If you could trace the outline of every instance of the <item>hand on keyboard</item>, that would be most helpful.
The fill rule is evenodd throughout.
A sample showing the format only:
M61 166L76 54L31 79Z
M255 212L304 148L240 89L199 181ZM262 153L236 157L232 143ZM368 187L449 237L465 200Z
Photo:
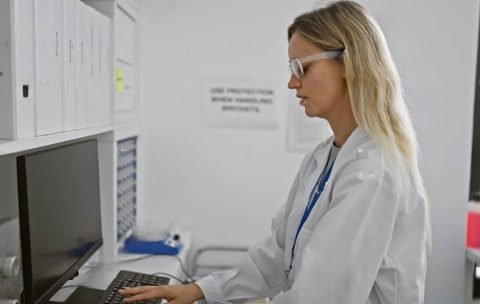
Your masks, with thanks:
M124 297L125 297L122 303L145 302L155 299L166 299L171 304L191 304L196 301L204 298L203 292L201 290L196 284L193 283L188 285L174 285L152 286L141 286L119 290L119 294Z
M142 273L127 271L120 271L104 293L98 304L115 304L119 303L123 300L122 296L118 294L118 290L122 288L126 288L139 286L146 285L152 285L152 287L156 287L159 285L165 285L169 283L169 279L165 277L159 276L150 275ZM162 302L159 300L153 300L149 301L146 301L147 303L158 304Z

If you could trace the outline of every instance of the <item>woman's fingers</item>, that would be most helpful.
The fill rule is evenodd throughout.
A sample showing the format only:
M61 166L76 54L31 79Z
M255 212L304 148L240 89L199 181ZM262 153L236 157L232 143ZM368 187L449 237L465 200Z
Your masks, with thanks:
M124 299L122 303L128 303L153 299L164 298L164 292L162 288L157 286L153 288L146 288L142 291L139 293L134 294L134 295L130 294L131 296L127 298ZM151 286L144 286L147 287L153 287Z
M198 286L194 284L182 286L163 285L161 286L142 286L120 290L119 294L124 297L123 303L130 303L154 299L165 299L169 301L169 304L192 304L196 300L203 298L203 294Z
M154 289L159 288L159 286L139 286L137 287L129 288L125 288L118 291L119 294L123 296L135 295L141 293Z

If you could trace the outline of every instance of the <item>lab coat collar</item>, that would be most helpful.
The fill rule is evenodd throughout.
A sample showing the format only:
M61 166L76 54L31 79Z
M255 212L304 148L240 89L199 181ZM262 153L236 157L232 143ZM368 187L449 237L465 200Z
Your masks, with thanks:
M326 164L332 144L334 140L334 136L332 136L320 144L319 144L313 153L315 161L315 165L312 170L306 173L305 178L303 182L304 186L304 200L307 204L312 188L314 187L315 183ZM352 133L340 150L335 162L337 166L334 166L332 171L331 176L335 175L338 164L343 162L343 159L359 148L357 147L369 137L364 130L359 127L357 127Z
M338 156L337 157L338 159L340 155L342 158L350 154L358 149L360 145L366 141L369 137L367 133L361 128L357 127L352 133L349 137L345 143L341 148Z
M363 142L368 138L367 134L361 127L357 127L348 138L344 145L341 148L337 159L344 155L349 155L353 151ZM334 137L335 136L331 136L331 137L318 147L314 154L316 160L317 166L324 167L327 159L328 153L325 153L325 147L330 148L333 143Z

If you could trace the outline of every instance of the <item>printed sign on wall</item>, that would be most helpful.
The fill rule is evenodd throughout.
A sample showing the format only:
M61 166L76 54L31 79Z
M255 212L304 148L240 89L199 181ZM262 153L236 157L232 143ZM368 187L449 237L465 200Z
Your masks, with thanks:
M279 89L280 82L279 78L273 77L228 76L204 76L203 95L204 117L207 124L211 126L222 127L265 128L273 129L278 127L279 123Z

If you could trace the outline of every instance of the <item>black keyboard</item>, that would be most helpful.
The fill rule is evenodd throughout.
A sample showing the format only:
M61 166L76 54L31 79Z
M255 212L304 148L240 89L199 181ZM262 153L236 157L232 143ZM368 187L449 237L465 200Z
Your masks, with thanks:
M122 303L123 297L117 292L124 287L133 287L147 285L167 285L169 282L169 278L165 277L134 272L128 271L120 271L116 277L105 291L102 297L97 304L116 303ZM138 302L135 303L155 303L159 304L162 303L160 299L156 299L154 300L150 300Z

